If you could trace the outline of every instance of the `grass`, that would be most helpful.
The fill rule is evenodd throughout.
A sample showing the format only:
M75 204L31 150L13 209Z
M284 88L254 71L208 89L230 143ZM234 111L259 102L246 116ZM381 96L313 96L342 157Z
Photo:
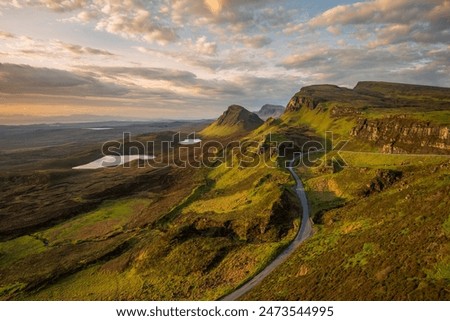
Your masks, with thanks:
M363 116L369 119L380 119L395 116L400 116L407 115L408 118L424 122L430 122L436 125L445 126L450 125L450 111L443 110L441 111L421 111L420 109L416 110L409 108L397 108L393 109L389 108L372 108L374 109L369 109L363 112Z
M447 196L450 192L450 172L448 157L443 157L341 153L350 165L335 173L321 169L300 169L302 177L306 177L307 193L313 207L324 211L322 222L315 225L315 235L296 251L292 257L253 291L246 295L243 299L256 300L448 300L449 264L448 246L450 234L450 220L447 210L450 204ZM358 186L363 187L368 183L379 168L395 169L404 172L401 180L381 192L365 197L358 195ZM333 201L340 202L339 208L333 208Z
M340 154L346 163L347 163L351 166L379 168L394 168L408 166L426 166L437 165L450 159L450 156L442 155L424 155L402 154L390 154L363 152L342 151Z
M19 299L48 300L58 299L69 300L152 300L203 299L214 300L224 295L250 278L265 267L294 237L299 225L297 205L285 199L291 197L287 189L292 183L288 173L276 168L276 160L265 160L273 165L269 170L262 162L257 167L240 167L236 161L231 168L225 164L202 172L204 184L197 180L191 191L167 208L166 214L158 219L155 225L136 227L135 221L143 216L150 215L154 206L167 198L134 198L105 202L97 209L35 234L39 241L30 236L27 242L34 242L48 252L61 251L65 248L78 249L83 246L90 247L122 236L126 241L127 246L105 258L98 252L99 259L78 258L78 253L73 253L73 257L65 265L71 272L53 279L49 284L35 290L23 289L26 284L14 283L15 278L10 275L4 290L7 296ZM44 256L36 252L34 259L39 264L45 264L51 255ZM45 273L45 278L52 277L54 268L52 264Z
M133 268L125 273L120 273L112 271L106 271L99 265L95 265L74 274L68 277L61 282L51 285L44 290L27 297L27 300L79 300L83 301L90 300L133 300L142 289L143 281Z
M450 236L450 215L445 222L444 221L443 228L445 233L449 236Z
M219 137L219 138L231 136L236 135L240 133L244 133L244 132L243 128L237 125L232 126L226 125L228 126L221 126L214 124L212 124L200 132L199 135L209 137Z
M279 158L262 153L259 157L260 163L254 167L238 165L242 155L233 155L234 162L203 170L185 169L160 177L170 183L159 193L154 190L159 186L147 185L139 192L129 193L130 197L103 202L100 207L33 234L0 243L0 297L7 299L70 300L216 300L241 285L265 267L294 238L300 224L298 201L290 190L293 182L288 172L282 168ZM349 166L330 168L323 166L297 169L304 182L315 220L315 234L296 251L291 257L245 298L263 300L338 300L448 299L450 218L448 214L450 187L449 157L357 153L348 151L339 153ZM305 108L266 123L242 139L246 141L255 140L265 147L270 132L274 141L289 141L289 136L297 138L296 143L317 135L307 130L306 125L323 137L326 131L333 131L339 138L348 138L356 120L356 116L334 117L331 112L333 103L323 103L315 111ZM362 195L361 191L375 178L379 169L393 169L402 171L403 177L381 191ZM240 126L220 128L214 125L202 131L202 135L219 138L242 133ZM444 121L448 114L414 112L414 117ZM332 152L321 158L326 165L336 153ZM90 199L87 193L73 196L79 200ZM363 112L362 102L356 102L358 112ZM369 117L378 117L369 109L365 111ZM124 180L123 189L127 191L127 184ZM353 146L371 148L362 144ZM112 173L108 180L115 179Z
M36 234L37 237L47 240L50 246L55 246L62 243L73 243L104 238L116 233L123 231L127 224L133 216L146 209L153 201L149 199L123 199L125 200L111 201L104 202L101 207L96 210L77 217L47 230Z
M40 253L46 251L46 247L41 240L39 240L32 236L28 235L4 242L0 242L0 266L7 266L29 255Z
M443 260L437 264L436 265L434 271L430 275L430 277L434 279L445 280L447 281L450 280L450 256L448 256Z
M343 266L347 268L358 266L362 267L368 264L369 260L380 253L380 248L378 244L374 243L364 243L361 251L357 253L352 257L348 259L348 262Z
M306 108L301 108L298 112L285 114L281 117L282 121L290 126L301 126L305 125L310 127L322 137L325 137L326 131L331 131L340 138L348 138L352 129L356 124L356 120L352 117L336 118L332 118L330 110L325 111L317 109L313 110Z

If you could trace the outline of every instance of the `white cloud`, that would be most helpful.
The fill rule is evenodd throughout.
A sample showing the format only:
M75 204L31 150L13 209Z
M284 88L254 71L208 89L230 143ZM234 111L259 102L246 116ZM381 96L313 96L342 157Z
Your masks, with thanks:
M32 0L17 0L16 6L34 6L43 7L56 12L74 12L74 16L64 21L86 23L92 21L96 22L96 29L101 30L127 38L144 40L150 42L157 42L161 44L166 44L177 40L178 36L174 27L162 22L158 15L160 12L152 12L146 7L145 2L138 0ZM9 6L13 6L12 2Z
M374 47L405 42L430 43L448 43L450 40L450 26L449 22L450 12L450 0L373 0L372 1L360 2L348 5L340 5L326 11L310 20L306 25L312 28L325 27L327 30L336 35L336 30L342 26L353 26L358 29L361 26L372 26L372 28L377 30L376 34L377 40L371 41L370 46ZM299 30L305 27L305 25L295 27ZM296 30L290 27L290 30Z
M86 6L87 6L88 2L87 0L38 0L40 1L35 1L37 2L52 10L61 12L70 11L74 10L81 9Z
M316 82L324 82L351 86L362 80L377 80L420 83L434 85L442 85L448 77L450 69L448 62L448 46L439 46L434 49L423 49L415 44L398 44L369 50L353 46L348 46L341 48L326 47L309 48L304 52L286 56L280 65L289 70L296 70L312 75L308 81L312 84Z
M195 43L192 43L192 40L189 44L189 47L195 51L195 52L200 54L203 55L211 56L216 54L217 50L217 44L214 42L208 42L207 38L206 36L202 36L197 39Z
M29 25L3 22L0 34L1 61L19 64L31 64L68 70L71 75L49 72L65 79L83 79L78 91L90 81L95 89L103 84L115 84L122 94L114 97L116 104L151 106L177 108L182 105L207 109L213 105L220 109L233 102L255 106L264 102L284 103L302 85L323 82L350 86L360 80L386 80L441 85L449 84L450 0L370 0L332 7L312 16L306 1L288 0L159 0L152 1L136 0L30 0L0 1L0 10L13 14L19 9L21 14L30 16ZM325 1L314 5L314 10L337 2ZM34 74L41 76L46 73L42 70L33 70ZM50 23L54 24L55 30L48 33ZM104 92L100 91L99 100L105 98Z
M129 0L123 1L115 0L113 1L106 1L101 9L103 14L97 24L96 28L99 30L104 30L110 33L121 35L121 36L126 38L143 39L149 42L157 42L161 44L166 44L170 42L175 41L178 37L174 29L168 26L164 26L157 22L148 10L140 2L133 0Z
M235 40L242 43L247 47L256 49L264 47L270 44L271 44L272 40L268 37L264 35L258 35L250 36L244 35L240 35L235 37Z
M14 39L15 37L16 36L8 32L0 31L0 39L5 39L3 40L10 39Z

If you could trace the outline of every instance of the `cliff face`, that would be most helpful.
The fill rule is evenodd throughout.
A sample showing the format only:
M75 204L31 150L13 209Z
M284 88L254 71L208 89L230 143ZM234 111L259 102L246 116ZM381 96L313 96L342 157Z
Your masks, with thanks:
M379 82L361 82L353 89L343 88L331 85L317 85L302 88L289 102L286 108L285 115L290 113L290 117L297 117L295 113L302 109L316 110L315 113L327 112L332 123L334 119L344 119L348 122L354 123L354 127L347 135L363 142L367 142L380 148L381 151L388 153L427 153L450 154L449 128L450 92L449 88ZM313 123L311 127L318 128L321 124ZM420 114L420 118L414 116L415 112ZM298 117L302 117L300 113Z
M426 122L422 122L402 117L389 117L391 118L369 120L365 119L358 120L357 125L351 130L351 136L361 140L372 142L386 153L427 153L450 154L450 142L449 127L436 125Z
M353 95L352 91L349 89L336 86L332 85L315 85L313 86L303 87L289 102L286 108L286 112L294 112L299 110L300 108L305 107L311 109L315 109L320 103L339 99L340 100L348 100L348 97Z
M450 88L437 87L383 82L360 82L352 89L345 88L332 85L317 85L304 87L291 99L286 108L286 112L294 112L303 107L314 109L324 102L332 102L338 105L354 108L356 110L360 108L386 108L393 109L401 107L404 108L410 108L423 109L427 111L434 110L450 110Z
M312 97L300 96L301 95L297 96L292 97L288 104L286 108L286 112L294 112L299 110L303 107L305 107L311 109L315 109L319 103L320 101L317 100Z
M384 104L378 98L367 94L358 92L358 91L333 85L315 85L313 86L303 87L290 101L287 106L286 112L294 112L299 110L300 108L305 107L311 109L315 109L322 103L331 102L340 107L347 106L357 107L364 106L369 106L380 107Z

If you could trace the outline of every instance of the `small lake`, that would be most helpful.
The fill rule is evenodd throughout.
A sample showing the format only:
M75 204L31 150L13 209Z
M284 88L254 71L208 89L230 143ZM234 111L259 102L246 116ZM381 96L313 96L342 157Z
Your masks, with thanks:
M86 128L86 129L95 131L99 131L112 130L113 128L95 127L91 128Z
M71 168L78 170L91 169L97 169L109 167L114 167L122 165L133 161L138 159L145 160L154 159L154 156L144 155L124 155L122 156L108 155L89 163Z
M193 145L201 142L203 140L199 139L185 139L185 140L178 142L182 145Z

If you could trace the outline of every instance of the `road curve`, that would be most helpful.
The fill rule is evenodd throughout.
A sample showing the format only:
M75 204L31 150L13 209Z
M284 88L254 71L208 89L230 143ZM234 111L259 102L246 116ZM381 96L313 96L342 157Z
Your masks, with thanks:
M298 176L293 169L293 165L296 159L302 157L302 153L300 155L292 160L287 168L291 175L295 180L296 184L295 189L296 194L302 206L301 221L301 225L300 229L292 243L287 248L259 273L235 291L221 298L220 301L232 301L236 300L259 284L267 276L276 268L286 260L297 248L301 243L311 236L313 231L310 216L310 210L303 184Z

